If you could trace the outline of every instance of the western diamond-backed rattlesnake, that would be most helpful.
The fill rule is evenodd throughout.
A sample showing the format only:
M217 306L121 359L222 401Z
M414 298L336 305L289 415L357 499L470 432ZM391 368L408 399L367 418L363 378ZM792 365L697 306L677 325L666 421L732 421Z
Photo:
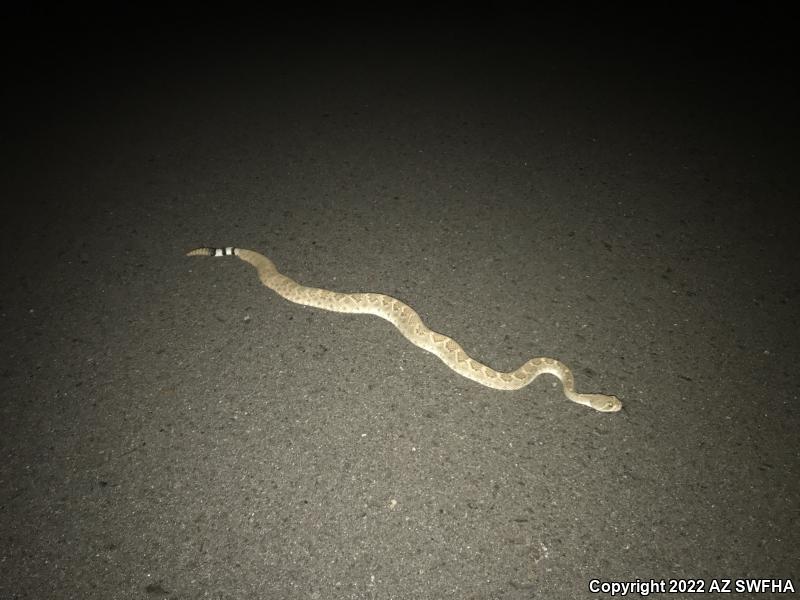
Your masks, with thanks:
M512 390L524 387L543 374L553 374L562 382L564 393L570 400L602 412L617 412L623 407L617 396L598 394L583 394L576 392L573 375L565 365L556 359L545 357L533 358L514 371L506 373L497 371L473 359L452 339L429 329L413 309L398 299L383 294L369 293L340 293L322 289L303 286L279 272L272 261L259 253L249 250L229 247L221 249L203 247L188 252L186 256L237 256L257 269L259 277L263 284L287 300L299 304L336 312L376 315L390 322L413 344L437 356L450 368L461 375L490 388Z

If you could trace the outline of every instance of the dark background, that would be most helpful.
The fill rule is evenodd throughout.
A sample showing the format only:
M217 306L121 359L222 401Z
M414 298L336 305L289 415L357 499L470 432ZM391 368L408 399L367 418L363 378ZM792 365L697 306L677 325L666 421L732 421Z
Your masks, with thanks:
M461 8L254 12L238 6L155 9L132 4L99 12L85 7L4 9L3 16L2 247L0 458L0 598L587 598L589 580L798 577L798 319L796 21L776 9L674 8L658 10ZM235 260L187 259L183 253L199 245L234 245L260 251L300 283L342 291L378 291L402 298L479 360L506 371L537 355L556 356L574 369L580 391L615 393L626 403L621 414L600 414L567 401L548 377L518 392L497 392L461 378L377 318L332 314L291 304L261 286L251 268Z

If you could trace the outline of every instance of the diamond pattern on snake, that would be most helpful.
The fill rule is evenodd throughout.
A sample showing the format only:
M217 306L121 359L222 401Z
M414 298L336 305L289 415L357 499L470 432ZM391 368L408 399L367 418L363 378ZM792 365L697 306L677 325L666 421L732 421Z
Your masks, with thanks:
M376 315L392 323L411 343L435 355L456 373L487 387L502 390L515 390L526 386L540 376L546 374L554 375L561 381L565 395L569 400L602 412L616 412L622 409L622 402L615 396L596 393L580 393L576 391L574 376L568 367L556 359L548 357L532 358L514 371L506 372L497 371L473 359L450 337L433 331L426 326L416 311L402 301L387 295L376 293L341 293L323 289L304 286L279 272L270 258L251 250L229 247L222 249L203 247L188 252L186 256L235 256L255 267L262 284L293 303L335 312Z

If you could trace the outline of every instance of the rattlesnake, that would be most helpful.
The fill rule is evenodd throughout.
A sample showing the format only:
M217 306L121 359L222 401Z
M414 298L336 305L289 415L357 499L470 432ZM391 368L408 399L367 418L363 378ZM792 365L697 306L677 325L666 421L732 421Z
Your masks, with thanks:
M188 252L186 256L236 256L255 267L262 283L287 300L299 304L336 312L376 315L390 322L413 344L437 356L456 373L490 388L505 390L514 390L526 386L542 374L553 374L562 382L565 395L568 399L602 412L617 412L623 407L617 396L600 394L584 394L576 392L573 374L568 367L556 359L545 357L533 358L512 372L499 372L469 357L459 344L449 337L430 330L423 322L417 312L401 301L388 295L373 293L340 293L322 289L303 286L279 272L272 261L259 253L249 250L229 247L222 249L202 247Z

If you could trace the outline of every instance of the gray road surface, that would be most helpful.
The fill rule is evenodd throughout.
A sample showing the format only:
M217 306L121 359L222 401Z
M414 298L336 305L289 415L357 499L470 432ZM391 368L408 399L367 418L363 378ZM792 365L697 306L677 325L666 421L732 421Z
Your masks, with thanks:
M3 181L2 397L0 411L0 599L529 599L611 598L611 593L590 593L590 581L769 579L798 584L798 330L798 226L790 211L798 196L796 98L786 94L792 71L766 33L750 47L743 21L707 40L701 24L599 21L563 12L520 20L511 15L480 21L394 17L321 21L223 18L184 21L172 14L155 26L142 15L54 37L32 30L28 45L19 45L6 96ZM496 392L461 378L377 318L328 313L291 304L261 286L253 270L241 261L184 258L186 250L207 244L247 247L269 255L283 272L305 284L342 291L377 291L401 298L477 358L499 369L511 370L532 356L554 355L575 369L579 389L617 394L626 404L621 414L600 414L568 402L546 376L519 392ZM659 592L651 598L700 597Z

